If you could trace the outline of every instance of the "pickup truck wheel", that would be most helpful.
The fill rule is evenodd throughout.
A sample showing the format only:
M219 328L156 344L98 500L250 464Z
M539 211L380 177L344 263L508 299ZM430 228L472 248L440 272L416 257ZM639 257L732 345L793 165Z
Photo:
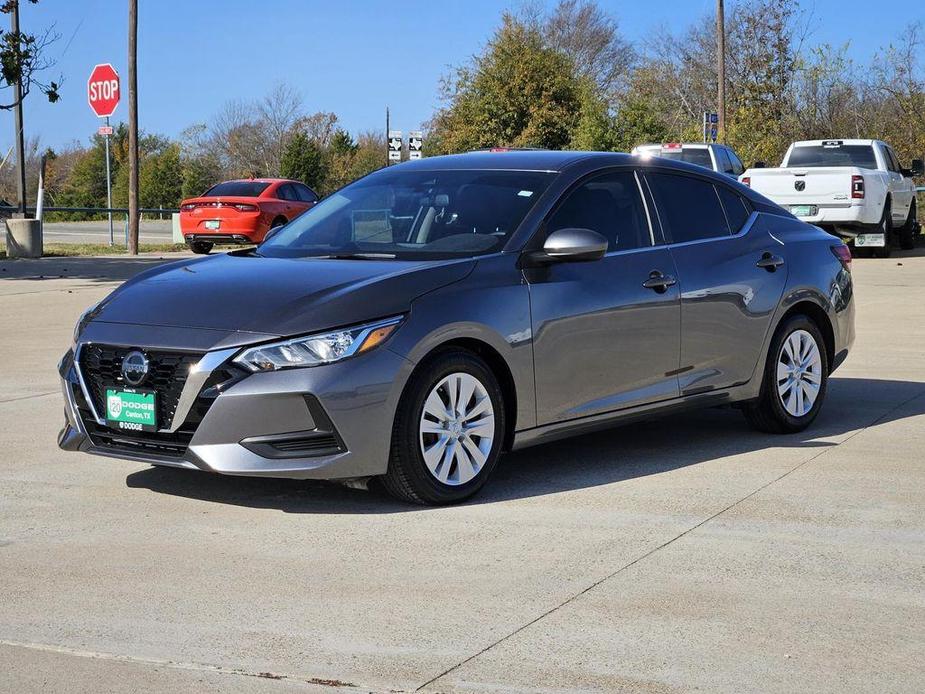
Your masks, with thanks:
M899 241L901 250L912 250L915 246L915 237L918 223L917 216L917 209L916 202L913 200L905 224L899 229Z
M892 227L892 214L890 201L888 199L884 207L883 216L879 225L878 231L884 234L885 240L885 245L875 251L877 257L886 258L890 257L892 249L893 238Z

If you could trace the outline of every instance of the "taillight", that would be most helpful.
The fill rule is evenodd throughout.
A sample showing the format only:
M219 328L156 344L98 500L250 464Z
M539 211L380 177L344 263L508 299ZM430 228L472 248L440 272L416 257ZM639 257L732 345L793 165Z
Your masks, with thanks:
M191 212L198 206L194 203L188 203L190 204L185 204L180 207L181 211L187 212Z
M248 212L257 211L259 207L249 204L239 203L233 205L236 210L243 212Z
M850 250L848 246L844 244L840 244L831 246L832 253L838 258L844 268L849 271L851 270L851 262L852 258Z
M863 176L859 175L852 175L851 182L851 197L854 199L863 199L865 196L865 185Z
M743 176L740 180L741 183L746 186L750 187L750 177L746 176Z

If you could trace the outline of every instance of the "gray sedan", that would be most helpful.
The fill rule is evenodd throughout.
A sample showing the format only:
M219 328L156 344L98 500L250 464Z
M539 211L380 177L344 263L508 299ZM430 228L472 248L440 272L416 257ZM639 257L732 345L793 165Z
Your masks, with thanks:
M466 500L486 483L502 452L684 408L734 404L760 430L782 433L801 431L813 421L824 402L829 374L844 361L855 336L850 257L843 243L726 177L683 163L603 153L506 151L429 158L378 171L338 191L253 249L166 264L136 276L82 316L61 366L67 420L58 440L62 449L231 475L330 479L358 485L376 478L389 492L407 501L438 505Z

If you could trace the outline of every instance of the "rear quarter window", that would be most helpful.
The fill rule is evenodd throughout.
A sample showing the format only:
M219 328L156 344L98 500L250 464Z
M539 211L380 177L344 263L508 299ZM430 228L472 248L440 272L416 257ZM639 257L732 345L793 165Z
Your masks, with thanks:
M751 207L744 198L730 189L723 186L716 186L717 193L723 206L730 229L733 234L739 233L743 228L751 213Z

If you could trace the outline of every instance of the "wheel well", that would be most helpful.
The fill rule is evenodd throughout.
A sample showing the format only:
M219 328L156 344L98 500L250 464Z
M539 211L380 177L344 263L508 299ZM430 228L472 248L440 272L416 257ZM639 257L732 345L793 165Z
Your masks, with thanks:
M430 351L420 363L424 362L440 352L448 348L458 348L474 353L484 361L497 379L503 393L506 424L503 450L509 450L513 443L517 412L516 388L512 374L506 362L499 352L490 345L480 340L473 338L458 338L442 344Z
M827 356L828 367L830 372L833 366L835 355L835 347L834 332L828 316L824 310L817 304L808 301L804 301L796 304L787 311L781 319L779 325L791 316L800 314L806 316L816 324L822 334Z
M281 223L281 225L288 223L288 221L285 216L281 215L277 215L271 223L271 229L277 225L277 221Z

